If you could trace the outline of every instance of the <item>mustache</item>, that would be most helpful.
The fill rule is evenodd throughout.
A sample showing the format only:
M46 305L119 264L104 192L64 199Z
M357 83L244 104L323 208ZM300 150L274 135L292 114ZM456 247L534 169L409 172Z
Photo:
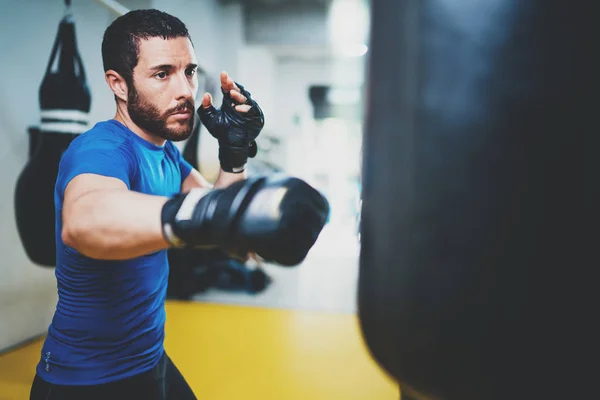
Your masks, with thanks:
M193 100L186 100L186 101L182 103L167 111L166 114L171 115L171 114L175 114L183 112L193 112L194 110L195 105Z

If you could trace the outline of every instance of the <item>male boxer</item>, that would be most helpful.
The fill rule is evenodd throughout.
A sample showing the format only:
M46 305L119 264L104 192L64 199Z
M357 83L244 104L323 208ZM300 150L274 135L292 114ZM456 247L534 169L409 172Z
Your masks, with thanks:
M191 134L197 89L196 60L192 43L185 25L177 18L156 10L137 10L116 19L105 32L102 49L106 80L115 97L117 110L114 119L97 123L94 127L74 140L62 158L55 188L57 246L56 274L59 298L55 314L42 349L30 395L30 399L172 399L183 400L197 398L163 349L165 314L164 306L168 274L167 249L173 247L218 247L235 257L243 258L251 253L281 265L294 265L300 262L314 243L328 215L328 201L303 181L291 178L246 179L245 162L256 153L255 139L264 124L262 112L249 93L225 73L220 76L225 99L220 109L213 107L210 95L205 94L197 111L209 132L218 139L221 170L213 188L192 166L185 162L172 142L186 139Z

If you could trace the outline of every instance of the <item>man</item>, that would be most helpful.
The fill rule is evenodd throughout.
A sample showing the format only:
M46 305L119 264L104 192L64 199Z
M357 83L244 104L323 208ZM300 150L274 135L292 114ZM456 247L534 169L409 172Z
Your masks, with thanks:
M204 94L198 114L210 133L219 140L220 173L213 187L183 158L172 142L186 139L192 131L197 83L194 49L186 27L178 18L156 10L136 10L116 19L105 32L102 49L106 80L115 97L117 109L114 119L101 122L74 140L62 158L55 189L57 252L56 272L59 301L43 347L30 394L30 399L192 399L196 397L163 348L165 313L164 306L168 273L167 249L171 247L198 246L220 247L233 256L242 257L252 253L283 265L293 265L303 258L322 228L328 211L327 201L300 180L246 179L245 161L257 151L254 140L264 125L262 112L246 90L224 73L220 77L225 100L220 110L214 108L209 94Z

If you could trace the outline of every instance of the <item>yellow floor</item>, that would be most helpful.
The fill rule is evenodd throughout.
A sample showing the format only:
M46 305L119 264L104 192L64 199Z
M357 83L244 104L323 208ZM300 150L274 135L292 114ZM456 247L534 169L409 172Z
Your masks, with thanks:
M373 362L362 341L356 316L188 302L168 301L167 306L166 349L200 399L219 400L247 399L308 400L322 399L335 400L367 399L372 400L399 400L399 389ZM0 356L0 400L17 400L28 399L29 389L42 341L37 341L24 347Z

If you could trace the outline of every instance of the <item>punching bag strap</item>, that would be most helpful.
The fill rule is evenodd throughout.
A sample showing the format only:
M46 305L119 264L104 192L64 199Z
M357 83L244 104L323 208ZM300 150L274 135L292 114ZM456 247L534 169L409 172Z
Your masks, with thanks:
M62 20L60 25L59 30L56 36L47 66L45 73L45 76L48 76L51 72L52 67L55 61L57 52L60 44L61 44L61 38L62 24Z
M52 68L58 56L58 73L62 75L69 75L69 78L77 77L76 70L78 70L80 76L84 74L79 54L76 47L75 28L72 16L67 14L61 21L46 71L46 77L52 73ZM58 50L60 45L60 53Z
M64 42L68 41L69 35L65 28L69 24L73 24L72 9L70 0L65 0L65 8L64 15L60 23L58 32L57 33L45 73L46 76L50 74L56 59L59 46L60 45L64 46ZM76 49L74 34L73 36L73 47L75 51L74 57L76 57L80 65L79 55Z
M51 133L77 134L81 133L87 129L91 99L86 82L85 70L76 44L75 25L71 9L71 1L65 1L65 14L60 22L58 31L46 70L44 80L40 89L41 123L41 131ZM53 69L56 61L57 68Z
M71 41L72 45L70 48L72 51L73 66L75 71L75 75L78 77L80 82L86 82L86 76L82 61L79 53L77 43L77 39L75 33L75 27L72 14L71 4L71 0L65 0L65 15L63 19L73 25L72 30L73 30L72 34L66 36L65 38L63 35L63 40L67 41L67 40Z
M86 81L85 69L84 69L82 61L76 44L76 40L75 35L73 38L75 46L74 47L74 60L76 63L76 70L80 82L85 83Z

